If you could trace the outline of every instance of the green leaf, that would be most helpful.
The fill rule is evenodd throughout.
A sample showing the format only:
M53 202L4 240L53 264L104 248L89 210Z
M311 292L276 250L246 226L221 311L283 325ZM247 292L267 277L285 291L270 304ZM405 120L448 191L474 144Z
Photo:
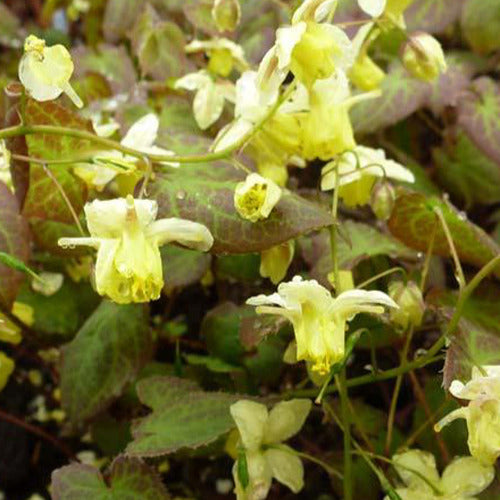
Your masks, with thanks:
M491 204L500 202L500 166L482 153L464 133L460 132L454 144L433 150L433 156L436 167L436 173L441 184L446 190L469 206L476 203L481 204Z
M218 36L218 31L211 14L213 4L213 0L184 0L183 5L183 11L186 18L196 29L201 31L201 32L211 36Z
M219 392L204 392L197 388L193 382L171 377L153 377L140 381L137 385L139 397L144 404L152 409L152 413L146 417L137 421L132 430L134 441L128 445L126 451L128 455L150 457L171 453L183 448L196 448L211 443L235 426L228 408L241 396Z
M468 220L465 214L457 211L451 204L437 197L429 197L404 189L400 189L388 226L393 235L410 247L423 252L427 251L432 233L437 227L434 248L434 254L446 257L452 256L449 247L443 228L436 216L435 209L441 210L448 226L461 262L480 267L492 260L500 251L500 247L480 228ZM496 271L497 276L500 276L500 271Z
M60 237L82 237L76 225L69 224L60 222L35 218L30 218L30 226L32 234L38 248L48 251L53 254L75 257L91 253L86 248L64 249L57 244Z
M188 364L195 366L202 366L206 367L210 371L216 373L232 373L236 371L240 371L243 369L241 367L232 365L227 363L220 359L210 356L206 356L191 354L184 356Z
M341 269L352 269L362 261L380 255L387 255L393 258L398 258L416 260L416 253L388 234L384 234L375 228L366 224L355 222L351 220L345 220L342 225L337 237L339 265ZM323 231L301 240L301 249L303 257L311 269L312 276L326 286L330 287L327 275L334 270L331 258L330 237L329 232Z
M149 3L143 13L137 20L131 34L131 40L134 51L138 58L143 75L152 77L158 80L163 80L169 78L177 78L191 71L195 68L186 56L184 49L186 42L183 31L175 23L168 21L161 21L153 7Z
M218 279L225 279L230 281L247 282L254 282L257 280L261 279L259 270L260 268L260 256L257 254L244 254L240 255L227 255L217 256L215 262L215 274Z
M410 32L416 30L424 31L428 33L437 34L444 33L449 27L459 19L463 5L463 0L415 0L405 12L405 21Z
M354 106L351 112L351 117L354 129L359 134L369 134L394 124L408 117L424 105L429 91L429 85L411 77L400 64L394 64L389 70L381 85L382 95L377 98L364 101Z
M500 95L499 88L496 82L487 77L481 77L473 82L473 89L460 99L458 111L458 122L468 136L478 148L498 164L500 165Z
M126 384L134 378L138 371L151 356L152 342L147 320L146 308L142 305L119 305L104 300L82 327L73 341L63 348L63 359L61 374L62 405L71 423L79 424L89 419L107 407L122 391Z
M154 470L137 458L118 457L112 464L108 474L103 477L99 469L88 465L75 463L56 470L52 473L51 495L53 500L168 500L170 496Z
M19 213L18 203L15 197L5 184L0 181L0 251L4 255L8 254L11 258L15 258L17 262L22 263L27 262L30 254L29 239L29 230L27 222ZM4 307L10 310L20 287L24 279L23 273L0 261L0 304Z
M34 217L68 223L73 223L73 217L61 192L60 187L64 191L76 214L81 212L87 199L87 190L83 181L73 176L70 165L53 165L48 167L58 183L59 187L44 170L41 164L31 163L29 173L29 186L23 206L23 214L29 218ZM95 148L91 141L60 135L34 134L26 137L27 148L29 156L48 160L75 157ZM27 99L25 114L27 125L53 125L93 132L90 121L82 119L76 114L55 102L38 102L31 99Z
M164 289L166 293L171 293L173 290L183 288L192 284L199 282L210 268L211 258L210 254L204 252L194 251L169 245L163 247L161 250L164 280Z
M500 4L498 0L467 0L462 10L461 23L462 31L465 38L472 48L479 53L488 53L500 48L500 39L498 35L500 28Z
M151 197L157 199L159 206L159 217L178 217L195 221L207 225L215 239L212 249L213 253L240 253L259 252L311 231L330 225L332 221L331 214L322 208L288 191L284 191L281 199L272 212L268 219L257 223L250 222L240 217L234 207L234 191L237 183L245 178L244 173L225 163L201 164L185 165L168 173L158 174L149 187Z

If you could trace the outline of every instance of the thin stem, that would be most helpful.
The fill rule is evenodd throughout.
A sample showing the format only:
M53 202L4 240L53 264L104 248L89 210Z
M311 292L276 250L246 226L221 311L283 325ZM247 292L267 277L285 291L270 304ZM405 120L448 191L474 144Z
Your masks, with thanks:
M324 469L328 474L342 480L344 475L320 459L318 458L303 452L300 452L294 449L287 446L283 446L277 445L272 448L281 449L289 453L301 458L305 459L318 465Z
M391 402L388 418L386 439L385 446L385 451L387 455L389 453L392 440L394 422L398 399L403 379L403 374L397 375L397 377ZM413 334L413 327L410 327L409 331L407 332L404 346L401 355L401 367L405 366L407 362L407 357Z
M456 270L456 278L458 282L460 289L464 288L466 283L465 277L463 271L453 239L447 223L445 219L441 209L439 207L435 207L434 210L440 221L444 231L454 262Z
M430 266L430 261L432 257L435 241L437 230L437 224L434 224L426 256L422 273L420 286L420 290L424 293L426 282L427 277Z
M92 158L88 157L83 157L80 159L73 159L67 160L57 159L59 160L51 159L42 159L24 155L16 154L12 153L11 156L14 160L16 160L28 163L34 163L42 165L65 165L72 164L80 162L81 163L88 163L92 162Z
M54 175L47 166L43 165L43 168L45 172L55 185L61 195L67 206L73 218L75 223L77 226L80 233L85 237L85 233L81 225L78 217L76 212L64 190L62 186Z
M344 500L352 500L353 496L352 473L351 439L351 432L350 413L348 405L348 395L346 387L346 371L344 367L339 376L335 376L335 380L340 392L341 407L343 427L344 460L344 479L343 483L344 491Z
M448 401L444 401L435 412L424 421L407 439L404 443L403 448L410 448L419 436L429 425L433 424L437 420L436 418L441 412L444 408L447 405Z
M406 270L402 267L395 267L380 273L366 280L360 284L355 287L358 289L365 288L365 287L374 282L386 276L393 274L397 272L401 272L404 276L406 279L407 275L407 274Z
M333 223L330 227L330 239L331 255L333 266L333 274L334 278L335 294L338 295L341 290L339 290L340 285L338 256L337 247L337 234L338 214L339 192L339 183L338 164L335 167L335 187L333 197L332 209Z

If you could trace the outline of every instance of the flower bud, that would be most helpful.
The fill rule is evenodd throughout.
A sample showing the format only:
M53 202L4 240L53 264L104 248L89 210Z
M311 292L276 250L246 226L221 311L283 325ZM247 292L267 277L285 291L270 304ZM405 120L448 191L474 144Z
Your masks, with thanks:
M220 32L229 31L233 31L239 24L241 16L241 8L238 0L214 0L212 11L212 17L217 27Z
M349 74L350 80L360 89L368 92L380 88L381 82L385 79L386 74L368 55L364 55L358 57L354 64L351 68Z
M398 326L405 330L410 326L417 327L421 325L425 309L425 305L421 291L415 282L409 281L406 285L400 281L395 281L389 284L389 296L395 301L399 308L390 310L391 321Z
M391 215L395 202L396 196L394 187L390 183L382 181L375 184L372 190L370 204L374 213L379 220L387 220Z
M440 44L434 37L426 33L420 32L416 32L410 36L409 40L403 47L401 55L402 61L405 68L413 77L429 82L435 80L440 74L445 72L447 68L444 53Z

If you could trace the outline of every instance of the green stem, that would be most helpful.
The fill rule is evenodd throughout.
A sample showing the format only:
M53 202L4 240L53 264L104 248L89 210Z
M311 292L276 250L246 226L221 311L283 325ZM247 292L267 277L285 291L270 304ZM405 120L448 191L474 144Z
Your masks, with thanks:
M330 475L342 480L344 476L338 471L320 459L306 453L298 451L285 445L276 445L271 447L273 448L280 449L298 457L305 459L320 466Z
M344 500L352 500L353 496L352 473L351 437L351 427L348 395L346 385L346 371L344 367L339 376L335 376L335 380L340 392L341 407L343 428L344 460L344 479L343 483L344 489Z
M338 214L339 192L339 183L338 166L335 166L335 191L334 189L332 208L333 223L330 227L330 239L331 255L333 266L333 270L335 293L337 295L341 292L340 287L339 268L337 246L337 232Z
M389 275L393 274L397 272L401 272L405 278L407 278L407 274L406 270L402 267L395 267L388 270L382 272L366 280L360 284L356 286L357 289L361 289L378 280Z

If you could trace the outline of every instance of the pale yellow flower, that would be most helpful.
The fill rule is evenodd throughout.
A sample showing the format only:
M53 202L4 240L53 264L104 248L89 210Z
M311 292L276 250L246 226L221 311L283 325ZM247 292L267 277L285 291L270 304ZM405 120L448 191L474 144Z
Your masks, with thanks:
M162 219L155 221L157 213L157 202L150 200L135 200L129 197L105 201L97 200L84 206L90 238L61 238L58 245L68 248L79 246L89 246L97 249L97 257L95 273L96 290L99 294L108 296L117 303L144 302L159 298L163 284L163 273L159 247L166 243L176 241L187 247L207 251L213 245L213 237L204 225L186 220L176 218Z
M393 456L394 465L405 486L395 489L402 500L474 500L477 495L487 488L494 478L495 472L493 467L483 465L473 457L457 457L445 469L441 477L438 472L434 456L430 453L419 450L409 450ZM384 500L390 500L387 495Z
M247 400L241 400L231 406L230 411L239 431L241 444L246 459L248 478L248 485L244 486L240 481L239 468L242 464L236 462L233 468L233 476L236 486L235 491L238 500L262 500L266 498L270 488L273 477L297 494L304 486L304 472L301 460L293 454L293 450L281 444L297 433L303 425L309 413L312 401L303 399L295 399L277 404L269 413L265 405Z
M13 360L0 351L0 391L2 391L6 385L15 367L15 364Z
M64 275L60 273L48 272L42 272L38 275L40 279L34 279L31 284L33 290L45 296L49 296L53 295L58 292L63 284L64 279Z
M387 159L383 150L370 148L363 146L357 146L351 151L347 151L338 158L326 165L323 169L321 188L326 191L334 189L339 185L339 195L348 206L362 205L369 202L373 186L378 178L388 178L410 183L414 182L414 176L411 171L393 160Z
M290 240L286 242L261 252L260 275L263 277L268 277L275 286L284 278L293 259L295 247L295 240Z
M341 293L337 298L333 298L330 292L314 280L305 281L299 276L295 276L292 281L280 284L276 293L268 296L262 295L249 298L247 304L257 306L257 314L275 314L283 316L292 323L297 344L297 360L304 360L312 362L314 370L324 374L329 372L331 365L342 360L345 352L345 333L348 322L358 313L382 314L385 307L397 307L393 300L383 292L375 291L352 290Z
M254 222L268 218L271 212L281 197L281 189L271 180L265 178L253 172L247 176L244 182L238 183L235 189L234 196L234 204L237 211L240 216L245 219Z
M73 72L74 68L73 62L70 54L64 46L59 44L49 47L46 46L45 40L39 38L34 35L31 35L26 38L24 46L24 54L21 59L19 66L19 77L23 85L31 97L38 101L47 101L56 99L64 92L73 102L79 108L83 106L83 103L72 87L69 82Z
M388 289L390 297L398 304L399 308L391 310L390 318L392 322L403 330L407 330L409 326L419 327L422 323L425 310L425 304L421 290L415 282L411 281L405 284L401 281L392 281L389 285Z
M402 61L405 68L411 75L423 81L432 82L448 69L444 53L440 43L432 35L421 32L417 32L410 36L403 48L402 53Z

